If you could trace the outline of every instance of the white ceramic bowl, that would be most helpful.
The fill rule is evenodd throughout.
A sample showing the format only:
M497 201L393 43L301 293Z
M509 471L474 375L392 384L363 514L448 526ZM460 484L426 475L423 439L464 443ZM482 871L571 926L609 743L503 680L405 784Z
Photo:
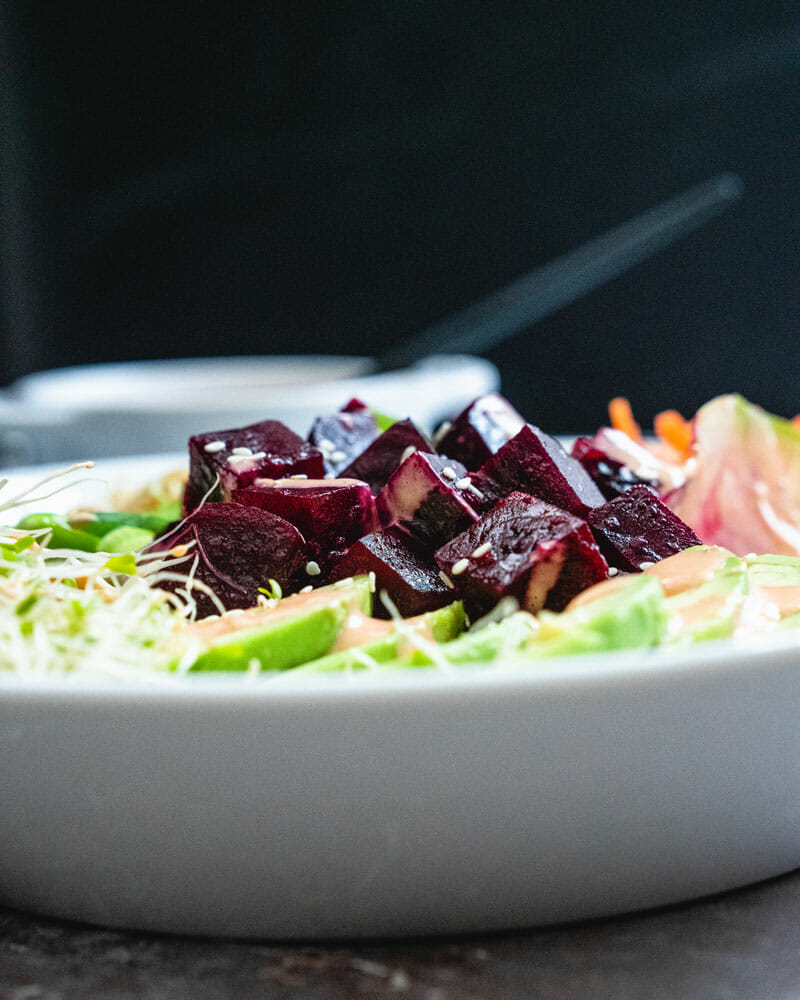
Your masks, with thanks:
M721 644L692 652L576 657L522 674L496 666L444 675L426 671L381 679L360 676L305 679L190 678L169 685L56 682L33 684L0 678L0 750L3 762L0 853L0 901L9 906L111 926L208 935L301 938L430 934L510 928L610 914L688 899L778 874L800 865L800 730L800 662L795 645L743 651Z
M486 931L604 915L693 898L778 874L800 865L800 651L796 635L758 644L709 643L694 648L568 657L520 672L500 663L443 673L428 669L393 675L166 678L129 683L73 678L32 681L0 674L0 903L56 916L144 930L267 938L321 938ZM169 467L168 458L98 466L113 481ZM59 498L65 509L76 499L69 492Z

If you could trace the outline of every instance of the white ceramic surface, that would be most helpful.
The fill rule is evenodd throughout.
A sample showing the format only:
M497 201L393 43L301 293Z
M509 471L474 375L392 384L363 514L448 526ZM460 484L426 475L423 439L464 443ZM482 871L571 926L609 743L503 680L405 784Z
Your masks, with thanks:
M398 417L411 417L429 429L445 418L456 414L475 397L499 387L497 368L482 358L455 355L430 358L403 370L370 375L371 359L362 357L322 356L207 358L79 366L38 373L19 380L0 396L0 460L7 464L174 451L183 448L190 435L204 431L229 429L276 415L303 436L317 415L338 409L354 395Z
M123 684L74 678L36 683L0 676L0 902L20 908L113 926L185 933L287 938L422 934L509 928L609 914L683 900L772 876L800 865L800 648L791 635L780 642L737 647L723 641L680 652L666 650L569 658L520 672L498 665L442 673L422 670L402 675L301 678L194 677ZM141 474L142 463L112 463L108 475Z

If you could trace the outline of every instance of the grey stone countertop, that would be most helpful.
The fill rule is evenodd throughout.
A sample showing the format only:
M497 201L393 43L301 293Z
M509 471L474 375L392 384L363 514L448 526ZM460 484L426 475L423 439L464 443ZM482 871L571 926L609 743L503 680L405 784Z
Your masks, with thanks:
M709 1000L787 1000L800 997L800 870L778 878L704 900L621 917L508 933L391 941L365 941L324 944L223 941L124 932L57 921L0 908L0 1000L85 1000L146 998L150 1000L339 1000L393 998L404 1000L519 1000L591 998L595 1000L654 1000L686 998Z

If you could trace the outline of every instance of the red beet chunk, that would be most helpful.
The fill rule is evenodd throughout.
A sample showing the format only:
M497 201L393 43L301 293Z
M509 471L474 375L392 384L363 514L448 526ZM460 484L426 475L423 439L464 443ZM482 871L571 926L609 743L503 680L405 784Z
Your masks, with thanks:
M334 479L291 479L258 479L251 485L234 491L231 499L235 502L255 506L278 515L293 524L306 539L311 557L323 568L362 536L375 530L377 521L374 499L367 484L356 480Z
M625 571L637 571L651 564L701 542L693 530L675 514L646 486L636 485L620 496L589 512L587 517L602 550L611 564Z
M216 503L203 504L189 516L178 531L155 541L146 551L165 551L193 543L186 561L175 568L176 572L189 573L196 554L198 560L193 576L213 590L226 609L251 607L257 604L260 587L267 587L269 579L275 579L284 591L288 592L307 582L304 571L308 558L305 542L298 530L286 520L270 512L230 502ZM218 610L210 598L199 589L192 589L196 601L198 619ZM182 585L173 581L165 581L160 586L174 591Z
M369 406L361 400L353 396L341 409L341 412L353 413L362 412L369 412Z
M409 418L395 423L374 440L349 466L341 472L341 477L359 479L368 483L373 493L377 494L387 482L393 472L411 451L436 452L433 444L414 424Z
M522 429L526 421L500 394L490 393L475 400L456 417L449 428L437 442L439 452L463 463L468 470L476 470Z
M458 484L466 475L466 469L461 463L445 457L418 451L409 456L395 471L375 500L382 525L397 524L433 551L477 520L478 516Z
M472 475L472 483L484 497L484 510L491 506L499 499L515 491L529 493L574 514L582 516L590 509L604 504L604 497L580 462L570 457L559 442L533 425L527 424L515 436L484 463L480 470Z
M189 445L190 470L183 504L187 511L193 510L210 489L209 501L228 500L234 490L248 485L258 478L280 478L295 474L305 475L311 478L322 478L324 474L323 454L279 421L268 420L240 428L204 433L190 438ZM219 483L213 486L218 476Z
M636 485L645 485L657 493L659 489L659 482L656 478L650 479L643 478L627 466L608 455L597 446L591 438L579 437L575 441L571 450L571 456L580 462L608 501L622 494Z
M308 439L323 455L326 474L335 477L369 446L378 435L379 431L374 415L364 403L357 399L351 399L339 412L316 418L309 433Z
M431 557L423 553L411 538L395 527L365 536L355 543L333 568L332 577L338 579L356 575L374 573L377 595L384 589L401 614L406 617L424 613L446 605L455 599L454 592L445 585ZM390 617L379 598L373 607L376 617Z
M453 581L464 600L468 612L474 617L487 613L505 596L515 597L522 609L535 612L544 607L555 611L562 610L575 594L608 576L608 566L586 521L528 494L515 491L502 500L477 523L439 549L434 556L438 566Z

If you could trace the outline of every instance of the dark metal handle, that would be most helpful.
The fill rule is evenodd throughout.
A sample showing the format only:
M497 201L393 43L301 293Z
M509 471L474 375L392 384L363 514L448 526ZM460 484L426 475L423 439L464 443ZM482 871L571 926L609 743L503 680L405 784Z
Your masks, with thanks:
M741 196L743 185L740 177L731 173L723 173L651 209L605 234L535 270L451 316L437 322L383 354L378 360L378 370L383 371L404 367L432 354L480 354L531 325L551 315L693 231L724 210Z

